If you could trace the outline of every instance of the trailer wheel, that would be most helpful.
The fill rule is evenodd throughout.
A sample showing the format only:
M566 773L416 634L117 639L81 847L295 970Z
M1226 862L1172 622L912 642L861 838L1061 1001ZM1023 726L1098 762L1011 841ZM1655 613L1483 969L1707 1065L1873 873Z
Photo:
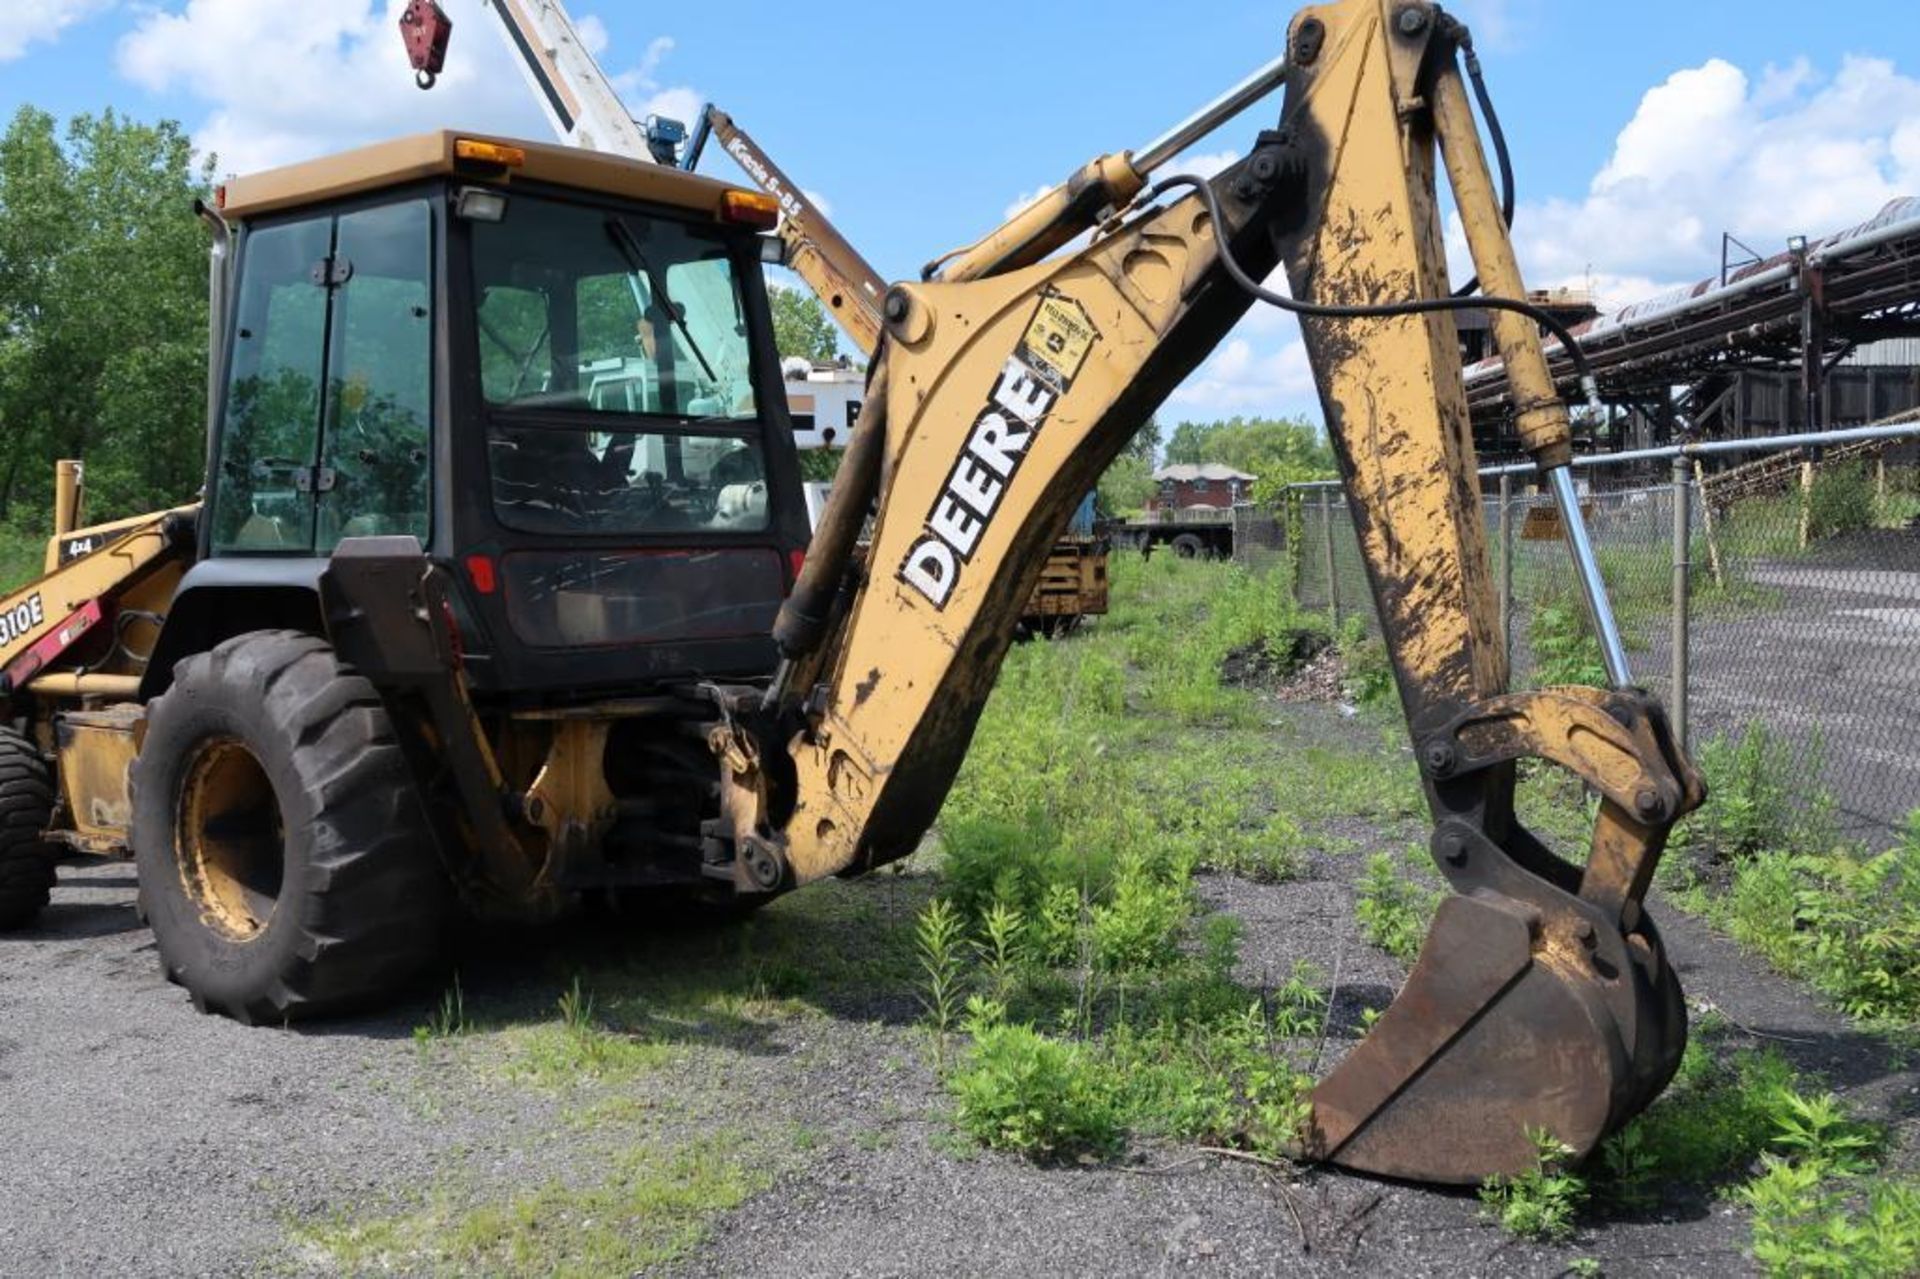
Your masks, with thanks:
M56 878L55 865L60 850L45 839L53 808L53 790L49 769L28 739L10 729L0 727L0 929L16 929L30 923L47 903Z
M368 1006L399 992L438 960L450 894L426 818L383 704L372 683L342 667L326 642L298 632L264 631L241 636L178 664L172 688L150 706L147 736L132 771L134 845L141 890L165 974L187 989L197 1007L251 1024L278 1023Z
M1182 534L1172 539L1171 548L1177 557L1184 559L1195 559L1208 558L1208 550L1203 540L1194 534Z

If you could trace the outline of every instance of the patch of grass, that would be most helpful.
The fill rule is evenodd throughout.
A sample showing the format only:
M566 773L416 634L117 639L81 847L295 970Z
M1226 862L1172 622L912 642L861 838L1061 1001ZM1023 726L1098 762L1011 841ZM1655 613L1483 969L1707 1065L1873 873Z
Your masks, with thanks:
M1356 915L1367 940L1409 967L1416 959L1444 892L1415 878L1405 860L1383 852L1370 857L1356 896Z
M449 1193L419 1211L358 1223L335 1223L296 1230L303 1243L324 1253L339 1271L357 1273L378 1271L459 1275L479 1273L590 1276L638 1273L682 1258L704 1239L713 1220L768 1184L771 1178L742 1156L738 1142L721 1138L668 1150L636 1150L617 1155L606 1179L580 1186L555 1181L495 1204L462 1205Z
M1549 1133L1531 1133L1538 1150L1534 1167L1517 1177L1489 1179L1480 1193L1489 1214L1516 1237L1559 1243L1571 1238L1581 1213L1597 1208L1638 1214L1670 1201L1676 1190L1720 1191L1753 1212L1753 1255L1771 1275L1911 1275L1920 1249L1920 1182L1877 1176L1886 1134L1850 1116L1836 1096L1809 1087L1776 1052L1743 1052L1721 1060L1699 1038L1690 1044L1674 1084L1650 1109L1604 1143L1583 1173L1568 1167L1569 1151Z
M674 1060L678 1047L653 1035L644 1019L628 1020L599 1014L592 993L583 989L578 974L557 999L557 1020L547 1023L521 1027L505 1032L509 1076L542 1088L563 1088L591 1080L624 1079L652 1072Z
M1239 921L1218 916L1193 924L1187 886L1122 870L1114 896L1102 903L1071 901L1037 928L1002 900L977 919L967 987L996 993L970 997L965 1023L969 1042L946 1077L960 1131L982 1144L1044 1160L1107 1158L1135 1131L1237 1144L1274 1153L1292 1147L1306 1123L1307 1080L1292 1049L1324 1022L1325 1000L1305 971L1265 999L1236 983L1232 976L1238 957ZM1064 928L1063 960L1020 939Z
M1636 1210L1656 1203L1662 1188L1674 1184L1709 1186L1746 1169L1769 1148L1789 1110L1787 1098L1797 1095L1798 1080L1789 1064L1776 1053L1739 1053L1723 1061L1699 1037L1689 1044L1673 1084L1653 1106L1604 1143L1599 1153L1598 1194L1607 1203Z

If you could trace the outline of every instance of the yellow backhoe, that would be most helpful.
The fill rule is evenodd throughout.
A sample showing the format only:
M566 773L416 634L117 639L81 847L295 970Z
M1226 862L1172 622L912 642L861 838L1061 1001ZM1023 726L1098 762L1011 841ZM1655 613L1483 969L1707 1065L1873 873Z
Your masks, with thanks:
M4 713L29 731L0 741L0 885L40 876L49 846L132 852L163 965L204 1008L267 1023L377 1001L436 960L448 907L496 918L547 918L592 893L675 895L698 909L739 910L828 875L857 875L911 854L935 820L1054 538L1138 425L1255 304L1300 314L1434 819L1433 856L1451 886L1405 990L1315 1093L1306 1154L1367 1172L1462 1184L1531 1167L1540 1128L1583 1155L1655 1097L1675 1070L1687 1031L1679 985L1643 898L1671 827L1703 794L1654 699L1634 687L1568 476L1570 426L1515 259L1472 104L1491 113L1464 28L1427 0L1342 0L1300 12L1274 62L1147 147L1098 157L1013 219L886 295L866 414L810 544L758 262L775 201L657 165L472 135L431 134L231 183L214 226L220 318L206 503L113 530L62 529L79 556L0 604ZM1452 310L1489 309L1522 407L1517 425L1551 488L1607 659L1611 688L1510 692L1491 582ZM1567 768L1600 797L1591 847L1572 860L1547 849L1514 815L1516 764L1526 758ZM1160 174L1179 154L1283 87L1284 107L1238 162L1212 178ZM1485 293L1449 287L1436 191L1445 167Z

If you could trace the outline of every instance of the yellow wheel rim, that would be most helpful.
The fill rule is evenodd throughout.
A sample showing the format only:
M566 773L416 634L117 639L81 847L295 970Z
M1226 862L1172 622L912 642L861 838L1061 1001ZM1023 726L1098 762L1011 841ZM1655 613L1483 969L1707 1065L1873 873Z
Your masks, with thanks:
M285 871L285 830L271 782L257 759L240 741L228 738L205 743L190 762L180 805L176 844L184 887L204 922L231 941L251 941L269 926L280 895Z

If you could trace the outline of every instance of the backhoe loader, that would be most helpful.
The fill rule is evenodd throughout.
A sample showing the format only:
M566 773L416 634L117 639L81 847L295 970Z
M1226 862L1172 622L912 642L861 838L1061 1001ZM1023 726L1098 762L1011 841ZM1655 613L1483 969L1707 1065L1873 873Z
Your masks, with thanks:
M1687 1035L1681 990L1643 898L1671 826L1704 796L1657 703L1632 681L1568 475L1574 365L1551 366L1518 270L1472 103L1495 123L1465 28L1426 0L1340 0L1299 13L1275 61L1159 140L1093 160L1007 223L887 292L866 415L809 545L757 258L777 210L764 195L621 158L452 133L412 138L231 183L215 212L215 393L204 503L95 531L63 510L48 576L0 601L0 695L27 733L0 739L0 850L13 923L41 896L48 847L131 852L164 967L206 1009L270 1023L381 1000L441 955L437 929L452 902L485 918L547 919L590 894L642 892L739 909L827 876L863 874L914 852L940 809L1048 551L1080 499L1142 421L1256 303L1298 312L1356 522L1435 826L1431 852L1451 886L1404 991L1316 1091L1302 1154L1365 1172L1458 1184L1532 1167L1538 1129L1583 1155L1659 1094ZM1604 651L1611 687L1508 691L1451 310L1493 310L1526 441L1553 495ZM1515 818L1516 765L1529 758L1567 768L1599 797L1586 856L1563 859ZM1218 176L1156 175L1208 133L1285 88L1281 114ZM1449 287L1436 192L1445 167L1484 293Z

